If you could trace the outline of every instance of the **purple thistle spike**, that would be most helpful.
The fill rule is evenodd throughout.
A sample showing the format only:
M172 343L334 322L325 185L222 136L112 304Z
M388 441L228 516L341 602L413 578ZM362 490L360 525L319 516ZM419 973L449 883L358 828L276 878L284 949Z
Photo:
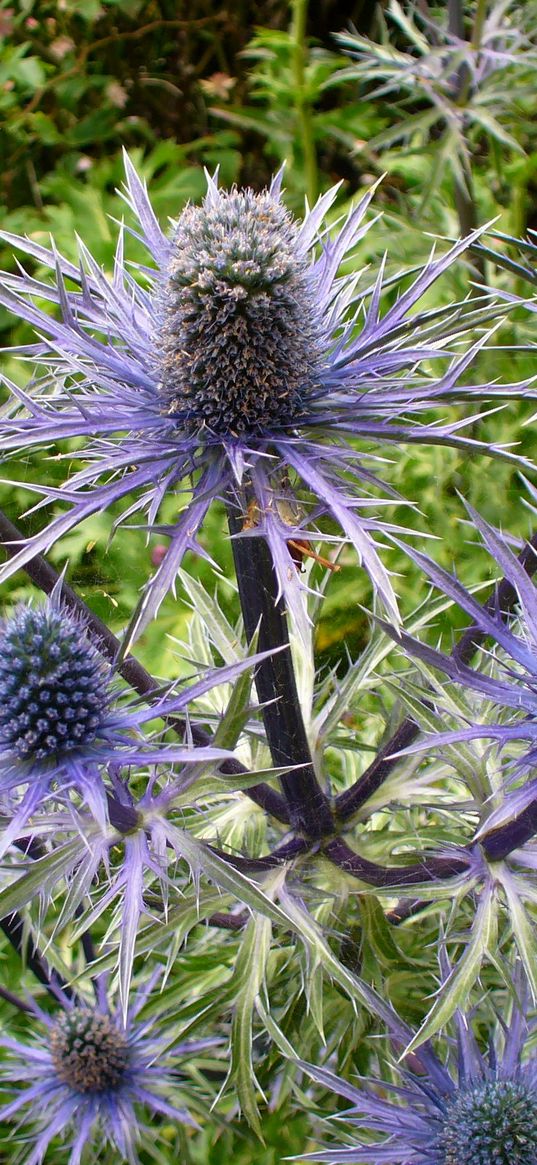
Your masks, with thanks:
M421 552L407 547L407 552L435 585L470 615L477 635L495 643L500 650L494 653L495 666L493 671L472 667L459 657L456 649L448 656L379 620L384 629L412 655L446 674L452 681L477 693L498 707L516 713L507 721L499 722L493 718L489 723L464 725L451 731L431 735L403 750L406 754L427 750L448 744L476 739L494 739L502 746L514 741L528 741L528 748L510 764L511 771L517 778L532 771L537 759L537 589L528 574L499 533L468 505L470 515L486 547L518 598L519 612L517 619L508 622L497 601L483 606L468 592L456 576L450 574ZM501 805L488 816L475 838L482 839L489 857L501 858L535 834L537 827L537 781L530 779L518 788L506 794Z
M143 595L128 632L129 645L156 613L188 549L203 553L197 537L210 503L224 496L243 517L249 535L270 539L280 590L297 618L302 584L287 545L291 539L317 536L317 518L331 518L352 543L391 619L399 620L391 579L379 556L375 536L387 527L375 514L369 488L384 488L371 471L372 454L357 454L352 441L440 443L510 455L463 437L460 422L422 420L432 406L474 397L512 395L530 390L525 386L461 386L459 382L482 339L436 378L430 374L431 361L450 357L446 344L470 337L472 327L492 319L501 309L460 305L416 313L421 298L477 237L476 233L425 265L393 305L382 314L383 269L370 287L358 291L356 274L338 276L340 266L370 226L364 219L373 191L368 192L340 225L333 241L322 223L337 194L337 187L325 194L300 223L293 220L281 203L279 175L267 191L220 191L212 178L203 205L184 209L171 240L162 233L142 182L126 157L127 201L140 224L133 233L148 249L156 268L143 269L151 289L139 285L123 258L122 238L117 250L113 281L108 280L81 243L79 267L31 240L2 236L55 273L55 283L45 284L27 274L2 276L0 303L38 329L40 340L27 350L48 373L25 392L10 384L14 401L7 407L0 447L6 454L75 436L87 439L86 465L60 489L34 484L43 506L54 497L68 507L0 568L2 580L85 518L131 495L122 519L145 511L150 528L157 528L160 504L168 493L192 488L191 498L170 530L171 548ZM315 517L281 518L280 498L289 490L289 471L309 494ZM54 316L35 305L44 298L59 309ZM252 501L257 504L258 521L250 521ZM304 633L304 613L296 621Z

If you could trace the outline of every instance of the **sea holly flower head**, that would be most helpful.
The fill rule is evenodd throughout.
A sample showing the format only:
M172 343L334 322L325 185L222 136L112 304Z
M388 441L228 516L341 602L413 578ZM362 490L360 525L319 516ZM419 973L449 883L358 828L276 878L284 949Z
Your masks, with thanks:
M89 640L80 621L57 606L51 604L43 607L19 606L12 618L0 622L0 748L15 753L20 760L46 760L76 752L94 740L105 721L110 702L107 668L97 650Z
M305 249L301 246L299 226L270 192L230 191L207 199L202 207L188 206L181 216L172 242L171 257L161 294L161 318L155 330L156 366L164 411L173 416L178 426L208 441L257 434L297 424L307 411L307 398L319 386L323 328Z
M162 742L144 734L145 725L185 709L189 703L220 683L234 680L246 669L253 667L260 656L251 656L219 670L215 669L179 694L160 693L146 706L138 700L123 702L121 690L115 686L113 669L101 656L82 618L72 613L62 604L60 582L49 599L39 606L22 605L0 623L0 793L12 817L0 839L1 854L21 835L30 819L50 799L71 806L71 791L84 801L97 821L106 829L110 804L122 815L122 804L130 805L127 787L122 785L121 772L133 766L171 765L171 780L179 781L187 765L219 764L231 755L224 749ZM117 813L113 823L123 828Z
M461 1090L447 1109L443 1130L439 1138L440 1151L444 1153L445 1165L488 1165L495 1161L504 1165L529 1165L537 1157L537 1082L534 1078L531 1087L526 1080L501 1080L496 1079Z
M67 508L20 548L0 570L3 579L87 517L131 496L123 520L145 511L150 529L170 539L168 550L147 587L128 631L129 644L157 611L189 549L208 556L197 536L211 502L224 497L237 520L236 537L260 537L268 541L281 591L298 629L305 633L304 586L288 543L319 540L326 519L337 525L340 539L352 543L385 609L397 620L397 602L376 543L376 532L390 528L375 511L375 490L387 491L375 474L378 459L371 450L358 454L354 438L375 443L434 442L510 455L464 437L460 430L473 419L430 421L431 408L455 400L514 394L514 386L459 385L475 353L487 339L482 325L507 308L463 304L419 311L420 299L476 238L461 241L439 258L433 256L384 311L384 264L369 284L355 273L340 276L339 269L372 224L365 217L374 191L367 193L330 236L324 221L339 192L337 186L322 196L301 222L294 221L282 205L279 173L266 191L221 191L211 177L202 207L186 206L170 239L161 231L140 178L127 158L127 203L140 222L136 234L154 260L138 282L124 257L123 231L118 242L113 279L107 279L82 243L79 266L29 239L3 237L56 274L52 284L24 274L2 276L0 302L38 329L40 340L25 351L47 372L26 391L8 383L12 399L5 411L0 448L5 454L73 437L87 439L86 464L59 489L42 483L29 486L46 501L63 501ZM168 495L189 496L172 525L162 519L162 504ZM55 315L36 305L36 299L56 305Z
M502 1026L500 1053L492 1041L487 1056L482 1053L473 1034L468 1018L457 1012L457 1042L449 1041L450 1055L447 1064L441 1062L429 1045L425 1045L399 1069L401 1082L366 1079L354 1085L315 1065L301 1063L311 1077L352 1103L341 1117L353 1130L344 1139L345 1147L324 1148L301 1159L324 1161L334 1165L345 1162L365 1165L534 1165L537 1158L537 1058L521 1060L528 1026L521 1009L513 1007L511 1024Z
M50 1016L33 1005L36 1021L36 1032L32 1042L25 1043L2 1034L0 1043L7 1053L2 1065L3 1097L0 1120L15 1118L24 1130L24 1165L38 1165L45 1160L51 1142L58 1137L70 1137L68 1165L80 1165L86 1146L110 1145L129 1165L138 1165L137 1143L148 1127L155 1138L155 1116L185 1124L196 1125L188 1112L173 1102L185 1089L180 1070L181 1059L201 1046L174 1041L159 1020L142 1020L137 1017L155 983L155 974L134 999L125 1021L108 1009L100 983L98 1005L63 998L61 1008ZM5 1100L8 1087L16 1094L12 1100ZM152 1113L150 1125L144 1122L144 1111Z
M50 1036L50 1046L51 1056L57 1075L64 1083L77 1092L98 1094L110 1089L117 1089L125 1078L129 1067L130 1051L126 1036L109 1017L84 1007L75 1007L69 1012L63 1013L55 1023Z

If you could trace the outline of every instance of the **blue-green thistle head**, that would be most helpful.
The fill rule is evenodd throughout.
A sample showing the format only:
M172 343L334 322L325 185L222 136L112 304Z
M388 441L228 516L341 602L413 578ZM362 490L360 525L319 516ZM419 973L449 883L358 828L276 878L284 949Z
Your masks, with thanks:
M442 1165L534 1165L537 1161L537 1090L533 1084L523 1078L517 1079L491 1079L457 1092L446 1111L444 1128L439 1143Z
M303 1160L356 1165L487 1165L537 1165L537 1057L524 1058L526 1039L536 1031L536 1016L527 1013L529 991L522 968L515 964L513 979L518 1002L510 1001L496 1030L497 1040L490 1029L486 1052L481 1050L468 1017L457 1011L455 1018L457 1039L450 1040L441 1060L429 1042L421 1043L418 1050L399 1065L399 1082L369 1077L352 1083L317 1065L299 1062L312 1078L352 1104L345 1114L336 1115L349 1123L351 1135L345 1134L345 1148L332 1145L305 1156ZM389 1030L398 1048L416 1041L411 1029L379 998ZM446 976L451 966L443 960Z
M109 704L108 670L98 652L88 638L82 623L55 603L40 607L19 606L13 616L0 623L0 749L22 761L39 761L57 759L83 748L94 740L105 719Z
M161 293L161 322L155 343L157 372L163 411L192 430L233 437L284 428L299 420L308 396L318 381L317 371L321 352L321 329L315 294L315 285L297 224L270 191L255 194L252 190L221 192L211 185L203 206L187 206L179 220Z
M50 1035L50 1049L52 1061L58 1078L70 1088L79 1093L100 1093L117 1089L123 1084L129 1065L130 1055L128 1039L109 1016L83 1007L76 1007L64 1013L55 1022Z

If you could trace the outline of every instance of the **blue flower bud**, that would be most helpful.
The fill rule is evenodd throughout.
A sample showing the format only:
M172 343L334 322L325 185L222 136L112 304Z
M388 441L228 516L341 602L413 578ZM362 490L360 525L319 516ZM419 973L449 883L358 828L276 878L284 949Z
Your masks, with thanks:
M92 742L104 721L109 706L108 669L86 634L82 623L57 606L50 604L45 607L19 607L13 616L0 624L0 747L22 760L57 759Z

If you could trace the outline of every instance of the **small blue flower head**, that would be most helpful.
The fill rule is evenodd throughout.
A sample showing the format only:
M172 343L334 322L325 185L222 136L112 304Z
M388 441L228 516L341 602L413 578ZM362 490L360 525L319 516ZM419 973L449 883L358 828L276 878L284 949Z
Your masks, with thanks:
M160 743L144 735L144 725L185 708L190 701L221 682L231 680L256 663L253 657L208 674L176 697L158 697L146 707L138 701L124 703L115 685L112 669L101 656L82 619L61 604L59 583L48 600L40 606L19 605L12 616L0 621L0 795L12 819L0 836L0 855L21 835L30 819L50 797L69 805L71 789L84 801L103 828L107 826L110 788L118 793L120 769L134 765L186 765L205 761L219 763L230 755L223 749ZM108 772L113 768L114 778L111 784Z
M65 502L65 508L38 534L25 542L0 569L4 579L87 517L128 497L123 518L146 512L149 528L171 538L165 557L148 585L126 636L130 644L153 617L172 586L187 550L207 556L197 537L211 502L225 498L238 523L237 537L262 537L269 545L281 592L298 631L308 636L303 589L288 543L322 538L327 521L337 528L330 538L352 544L386 611L398 621L397 601L377 546L377 533L389 528L377 512L387 501L386 488L376 475L379 460L371 446L409 442L450 444L512 456L463 436L461 419L432 421L432 409L465 399L514 395L518 387L461 384L471 361L487 337L482 327L476 342L473 330L505 310L487 305L469 312L461 305L419 310L424 295L477 236L469 237L438 258L433 256L387 305L384 264L370 281L363 272L339 273L372 223L365 221L372 190L339 222L332 238L324 221L339 192L336 186L295 222L281 200L281 174L262 192L219 189L210 177L203 205L184 208L170 239L161 231L144 186L127 157L126 200L140 226L133 232L152 257L139 280L124 257L123 232L119 239L112 279L106 277L82 243L78 265L29 239L2 236L55 275L48 283L25 273L1 276L0 303L38 329L39 341L29 350L44 373L27 391L6 382L11 394L3 418L0 452L13 453L74 437L87 440L86 464L59 488L42 483L29 486L45 499ZM181 499L189 497L172 524L163 521L162 504L174 492ZM54 311L37 306L45 298Z
M537 1159L537 1080L534 1072L531 1082L527 1074L514 1080L493 1079L459 1090L454 1099L447 1107L443 1127L438 1140L442 1165L532 1165Z
M50 1037L50 1051L56 1074L63 1083L76 1092L96 1094L116 1090L124 1082L130 1066L131 1054L127 1037L109 1016L88 1008L79 1006L61 1014L53 1026Z
M7 1054L2 1067L3 1083L16 1091L15 1098L0 1107L0 1120L16 1117L24 1130L24 1142L27 1147L24 1165L41 1165L50 1144L57 1137L70 1137L69 1165L79 1165L86 1146L109 1144L131 1165L138 1164L137 1142L147 1128L143 1120L143 1109L152 1113L151 1129L155 1137L154 1115L161 1115L176 1122L196 1124L187 1112L167 1099L172 1092L181 1094L180 1057L200 1045L170 1045L170 1036L162 1039L151 1022L136 1022L138 1013L148 997L148 987L135 998L125 1024L109 1012L103 1000L97 1007L65 1000L61 1012L52 1017L36 1009L41 1029L34 1042L27 1044L2 1036L0 1042Z
M54 760L82 750L95 739L105 722L110 702L109 671L97 650L89 640L80 620L53 604L39 607L20 606L12 617L0 622L0 749L15 753L20 760Z
M481 1053L466 1017L457 1013L458 1041L451 1048L450 1060L445 1066L428 1045L423 1045L412 1059L412 1069L401 1068L401 1084L368 1080L355 1087L322 1068L303 1063L302 1067L320 1083L351 1101L352 1108L344 1114L345 1122L368 1134L367 1141L356 1140L354 1134L345 1138L346 1148L326 1148L303 1159L335 1163L343 1162L372 1165L534 1165L537 1161L537 1058L522 1063L522 1054L527 1025L521 1012L515 1007L509 1028L503 1025L501 1058L492 1044L487 1057ZM371 1143L371 1133L382 1138ZM395 1100L387 1099L391 1091Z

